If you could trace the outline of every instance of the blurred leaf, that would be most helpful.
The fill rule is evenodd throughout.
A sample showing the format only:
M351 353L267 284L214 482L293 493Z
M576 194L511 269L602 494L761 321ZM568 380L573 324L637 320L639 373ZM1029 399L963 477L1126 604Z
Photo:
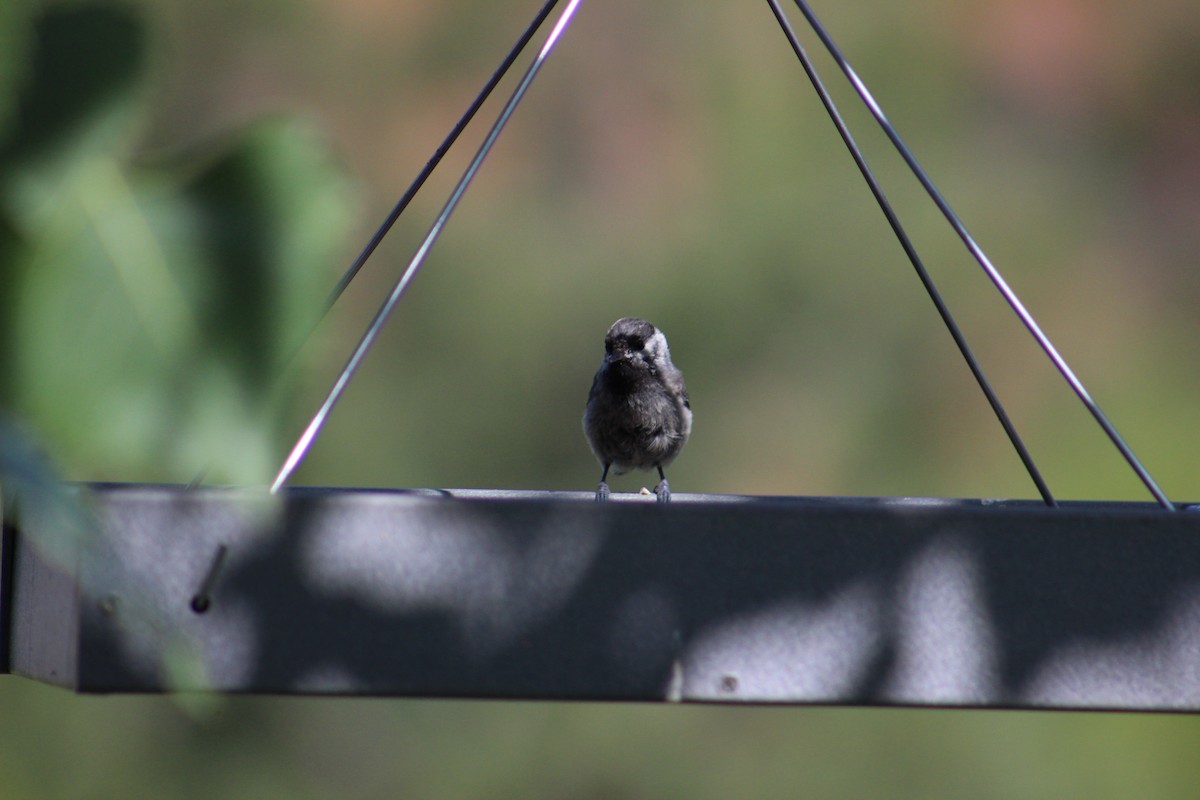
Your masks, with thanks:
M60 203L63 174L88 150L113 150L133 132L131 99L144 59L144 36L141 23L128 11L117 7L97 5L50 9L38 16L31 15L32 3L16 0L0 7L0 366L6 379L0 399L10 406L19 399L17 318L28 302L21 302L25 272L33 264L39 247L54 243L48 226L60 226L65 222L54 214Z
M6 0L5 4L0 4L0 141L4 140L9 121L15 112L15 99L19 84L26 73L29 27L28 18L30 10L28 0Z
M144 73L146 57L146 37L143 23L129 10L116 4L54 7L32 20L29 31L30 60L24 81L19 87L13 125L0 150L0 173L16 164L36 162L39 169L53 171L51 164L74 158L81 147L97 150L111 150L134 130L136 93ZM13 9L2 12L13 27L3 38L21 42L21 9L25 3L18 1Z
M71 557L86 542L92 531L91 520L79 499L78 492L72 491L61 482L47 455L26 429L8 418L0 416L0 518L7 520L18 517L26 521L31 529L46 532L53 532L53 536L43 536L36 544L59 564L71 563Z
M332 286L330 269L351 219L347 185L340 172L329 163L323 144L311 129L286 118L257 123L181 191L197 223L195 246L210 269L205 274L206 285L197 289L203 321L211 345L220 349L224 358L240 370L239 379L259 390L293 353L321 314L322 300Z
M5 214L0 209L0 408L11 406L15 400L15 337L12 332L12 325L18 306L18 299L16 275L16 265L28 258L23 241Z
M351 213L349 184L312 127L294 119L276 118L226 136L222 142L146 163L136 162L127 151L143 114L144 26L130 11L105 5L53 8L32 22L34 54L10 135L0 146L0 282L6 314L0 321L0 364L5 370L4 401L34 419L52 443L90 474L112 479L188 481L199 473L234 483L265 482L277 456L272 388L286 359L296 351L320 313Z

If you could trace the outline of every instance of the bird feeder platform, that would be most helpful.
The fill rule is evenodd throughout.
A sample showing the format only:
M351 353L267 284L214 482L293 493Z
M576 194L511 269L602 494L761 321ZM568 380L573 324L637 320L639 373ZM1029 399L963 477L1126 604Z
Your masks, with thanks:
M594 504L591 493L433 490L287 489L274 498L257 490L98 484L78 488L93 523L85 536L23 523L5 529L0 570L0 670L87 693L193 691L242 693L685 702L1197 711L1200 707L1200 515L1146 503L1080 502L1049 508L1037 502L915 498L781 498L677 494L668 506L637 495L615 495L609 504Z

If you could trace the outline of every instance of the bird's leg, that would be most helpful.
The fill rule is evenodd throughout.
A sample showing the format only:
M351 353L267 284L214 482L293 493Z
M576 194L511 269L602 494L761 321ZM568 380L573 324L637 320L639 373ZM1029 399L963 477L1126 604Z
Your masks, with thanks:
M603 470L600 482L596 491L595 502L606 502L609 498L610 492L606 480L610 465L605 464Z
M654 488L654 492L657 497L659 503L666 503L670 502L671 498L670 488L661 465L656 465L657 470L660 477L660 481Z

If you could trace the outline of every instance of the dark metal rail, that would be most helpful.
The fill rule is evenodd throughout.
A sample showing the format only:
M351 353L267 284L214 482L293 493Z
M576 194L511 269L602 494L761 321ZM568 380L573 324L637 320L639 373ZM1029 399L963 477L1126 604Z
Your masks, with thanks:
M83 491L97 521L93 532L65 551L56 531L22 528L15 533L0 618L11 618L11 672L84 692L214 691L252 693L650 701L1196 711L1200 708L1200 683L1193 656L1200 644L1200 514L1165 514L1153 503L1063 503L905 498L764 498L678 494L667 508L629 494L598 506L590 493L404 490L288 489L273 499L264 491L100 484Z

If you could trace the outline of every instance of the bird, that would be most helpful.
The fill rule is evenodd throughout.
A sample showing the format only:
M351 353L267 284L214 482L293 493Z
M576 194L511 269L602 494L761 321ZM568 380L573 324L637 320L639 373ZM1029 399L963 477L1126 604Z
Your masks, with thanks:
M625 316L612 324L605 337L605 355L594 377L583 416L583 429L590 448L602 467L601 479L595 495L597 503L609 498L607 479L610 468L618 475L633 469L656 469L660 480L653 490L659 503L670 503L670 489L664 470L681 451L691 432L693 416L683 374L672 362L666 338L662 331L643 319Z

